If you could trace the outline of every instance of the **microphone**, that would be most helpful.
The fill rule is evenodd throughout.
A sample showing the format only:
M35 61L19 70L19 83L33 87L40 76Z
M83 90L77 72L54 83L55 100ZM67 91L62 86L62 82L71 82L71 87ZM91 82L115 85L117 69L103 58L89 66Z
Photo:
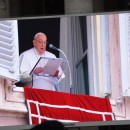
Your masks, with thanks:
M58 51L62 53L64 56L66 60L68 66L70 77L70 93L73 91L71 90L72 88L72 79L70 67L67 57L64 52L65 51L63 51L60 49L56 47L51 44L49 44L49 46L50 48Z
M59 52L59 49L51 44L49 44L49 47L52 49L58 50Z

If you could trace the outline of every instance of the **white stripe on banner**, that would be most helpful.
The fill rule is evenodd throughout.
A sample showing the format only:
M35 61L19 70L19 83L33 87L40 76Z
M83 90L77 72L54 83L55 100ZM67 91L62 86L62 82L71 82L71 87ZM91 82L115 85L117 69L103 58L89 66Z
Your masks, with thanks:
M61 122L67 122L65 123L69 122L73 122L71 123L76 122L80 122L78 121L72 120L68 120L60 119L52 118L44 116L40 116L35 114L31 114L32 117L44 119L49 120L57 120Z
M105 116L105 115L109 115L113 118L111 119L114 120L114 117L112 112L102 112L90 110L87 110L83 108L70 106L66 105L55 105L43 103L39 103L38 101L28 100L27 101L31 103L38 104L41 106L45 106L55 108L66 108L70 109L77 110L89 113L98 114L102 115L103 119L103 121L106 121ZM39 119L39 116L38 117Z
M40 112L38 103L37 101L36 105L38 116L39 117L40 117ZM38 118L39 125L41 123L41 119L42 118Z
M27 99L27 104L29 111L29 123L32 124L31 112L30 103Z

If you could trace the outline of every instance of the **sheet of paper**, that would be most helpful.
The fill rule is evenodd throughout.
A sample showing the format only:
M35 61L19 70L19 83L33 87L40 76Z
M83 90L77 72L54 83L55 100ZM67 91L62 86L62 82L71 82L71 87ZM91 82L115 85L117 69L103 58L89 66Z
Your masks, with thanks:
M54 76L54 75L62 63L63 61L61 59L55 58L57 59L49 60L48 61L46 64L43 69L43 73L46 74L50 74L48 75Z

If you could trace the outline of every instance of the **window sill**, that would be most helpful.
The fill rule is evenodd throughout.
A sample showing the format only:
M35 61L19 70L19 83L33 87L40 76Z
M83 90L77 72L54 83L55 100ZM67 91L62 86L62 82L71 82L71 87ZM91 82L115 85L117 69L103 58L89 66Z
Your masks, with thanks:
M17 87L17 86L12 89L14 92L22 92L23 94L24 90L23 87Z

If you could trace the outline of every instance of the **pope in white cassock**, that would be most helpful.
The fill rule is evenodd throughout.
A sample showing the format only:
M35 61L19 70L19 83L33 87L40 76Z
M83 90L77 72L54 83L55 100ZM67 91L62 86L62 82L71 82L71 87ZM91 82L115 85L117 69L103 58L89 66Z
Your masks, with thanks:
M53 77L37 76L37 74L42 72L44 68L42 67L37 67L37 68L33 70L33 83L32 80L32 75L30 75L30 73L33 68L38 61L40 57L52 58L56 58L57 57L53 54L47 51L46 52L47 38L45 34L40 32L41 33L37 33L34 37L33 43L34 47L24 52L20 55L20 76L21 82L25 83L26 86L32 86L34 88L38 88L42 89L51 90L55 91L55 85L57 85L60 80L61 79L65 77L65 76L60 69L59 72L55 78ZM56 77L60 77L60 79L58 78Z

